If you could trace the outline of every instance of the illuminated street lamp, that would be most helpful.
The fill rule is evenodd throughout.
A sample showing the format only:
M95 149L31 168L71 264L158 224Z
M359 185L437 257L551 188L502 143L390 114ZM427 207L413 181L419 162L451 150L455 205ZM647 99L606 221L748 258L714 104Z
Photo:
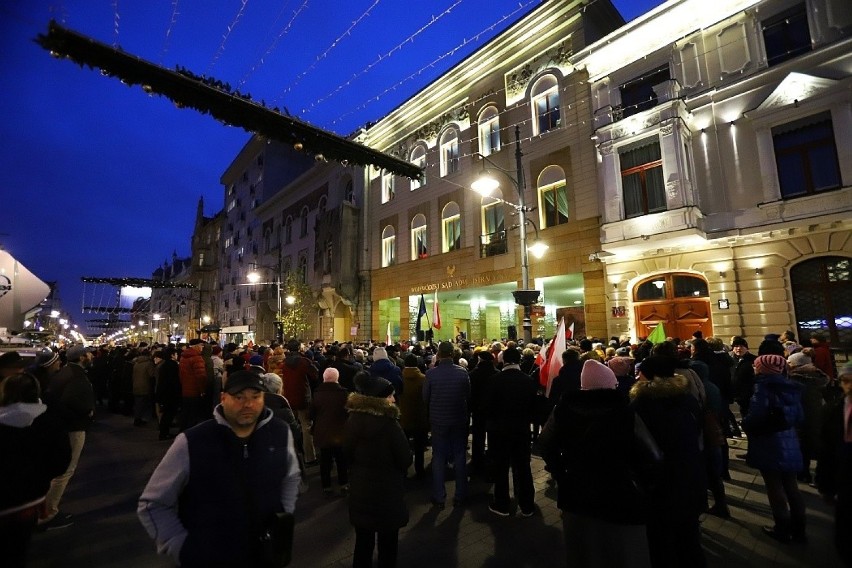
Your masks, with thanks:
M496 177L483 167L483 174L471 184L471 188L482 195L503 203L513 208L517 213L519 217L518 229L521 258L521 289L512 292L516 303L523 306L524 310L523 325L523 336L524 344L531 343L532 337L531 306L537 302L539 297L539 291L530 288L529 277L529 264L528 253L532 252L536 258L540 258L548 248L546 244L538 240L538 230L533 223L536 232L536 243L528 249L526 226L528 222L533 222L525 217L530 210L525 204L525 191L522 164L522 154L520 146L520 129L517 124L515 128L516 140L515 150L516 170L516 177L512 177L508 171L502 169L486 156L476 153L482 160L501 172L512 181L515 186L518 197L518 203L516 204L491 195L500 185Z
M282 309L281 283L280 271L275 267L253 263L254 270L248 273L246 277L252 285L266 285L275 284L276 288L277 311L275 315L276 329L276 335L281 335L280 328ZM258 267L275 272L275 282L261 282L261 275L257 271ZM255 327L257 327L259 312L259 295L255 305ZM286 300L290 306L295 302L294 296L288 296ZM283 341L283 337L276 337L279 341Z

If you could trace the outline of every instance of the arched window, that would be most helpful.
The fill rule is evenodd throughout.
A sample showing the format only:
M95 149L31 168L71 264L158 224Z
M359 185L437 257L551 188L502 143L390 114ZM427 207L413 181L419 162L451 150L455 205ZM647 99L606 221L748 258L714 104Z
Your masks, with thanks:
M508 253L507 238L507 233L505 228L504 207L502 201L497 201L491 197L485 196L481 201L482 230L481 239L481 257L493 256ZM502 199L502 194L499 190L493 191L493 197Z
M421 143L415 146L410 155L410 162L424 170L424 177L420 180L410 180L410 188L412 191L426 185L425 171L426 161L426 146Z
M848 349L852 348L852 259L838 256L827 256L804 261L792 267L790 274L794 306L800 343L807 347L812 333L823 333L833 346Z
M560 101L557 77L551 74L546 74L537 80L533 86L531 92L533 126L534 134L538 135L556 128L560 126Z
M558 166L552 165L544 168L539 176L537 185L539 202L540 220L542 229L554 226L568 222L569 213L568 206L568 196L564 171Z
M460 210L457 202L449 202L444 207L442 213L442 253L461 249L461 231Z
M285 240L285 244L289 244L292 243L292 235L293 217L288 216L285 222L284 235Z
M395 231L393 227L389 225L384 228L382 232L382 267L387 267L395 264L396 256Z
M487 156L500 150L501 144L500 137L499 114L496 106L488 106L481 113L478 121L479 127L479 146L481 154Z
M424 214L416 214L411 223L411 255L412 260L428 257L427 222Z
M300 217L300 237L306 237L308 233L308 214L309 212L307 207L303 207Z
M441 137L439 146L440 152L440 176L445 176L457 172L459 167L459 140L458 131L454 128L448 128Z
M321 219L325 215L327 207L327 196L323 196L319 198L318 207L318 217Z

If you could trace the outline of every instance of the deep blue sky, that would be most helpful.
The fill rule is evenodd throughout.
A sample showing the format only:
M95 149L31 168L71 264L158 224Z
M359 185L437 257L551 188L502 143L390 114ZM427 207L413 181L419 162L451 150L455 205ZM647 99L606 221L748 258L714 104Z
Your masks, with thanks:
M76 323L82 324L83 287L80 276L147 277L174 252L187 257L198 198L204 196L206 214L212 215L222 207L220 176L250 135L190 110L179 110L166 98L145 95L138 86L130 88L96 71L54 58L31 40L46 31L50 19L110 45L117 43L126 51L170 68L178 65L216 78L324 128L344 135L388 112L536 5L538 0L64 0L10 0L0 6L0 137L4 141L0 161L4 175L0 216L0 245L45 281L59 281L59 298ZM658 0L614 0L627 21L662 3ZM443 57L467 40L472 40L449 56Z

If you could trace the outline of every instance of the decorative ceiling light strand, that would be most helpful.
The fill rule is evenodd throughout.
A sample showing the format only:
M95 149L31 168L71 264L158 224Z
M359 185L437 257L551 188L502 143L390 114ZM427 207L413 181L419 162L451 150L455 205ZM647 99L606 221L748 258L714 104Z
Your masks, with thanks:
M241 0L241 5L233 21L227 26L226 31L222 36L222 40L208 67L206 72L209 74L224 51L227 42L231 33L236 27L240 21L245 11L248 0Z

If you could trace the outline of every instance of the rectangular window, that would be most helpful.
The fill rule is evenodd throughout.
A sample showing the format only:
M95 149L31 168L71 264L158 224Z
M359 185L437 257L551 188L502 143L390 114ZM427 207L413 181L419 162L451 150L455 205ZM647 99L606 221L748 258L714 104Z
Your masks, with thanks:
M653 87L671 79L669 68L666 64L620 86L621 100L621 117L627 117L657 106L658 102L657 94Z
M536 112L538 123L538 133L540 134L559 127L560 121L559 96L558 92L555 88L535 99Z
M391 236L386 238L382 239L382 267L394 266L395 262L395 236Z
M568 222L568 199L567 190L564 183L544 187L540 189L541 194L542 212L542 228L554 226Z
M480 154L487 156L500 150L500 142L499 117L495 117L479 126L480 146Z
M393 173L384 173L381 178L382 196L381 203L386 203L394 199L395 195L395 179Z
M483 218L483 234L481 240L481 257L487 257L508 253L507 238L505 227L504 209L501 203L497 203L488 206L484 206L482 210Z
M441 162L441 176L445 176L457 172L459 167L459 147L457 138L453 138L441 146L442 159Z
M791 198L837 188L841 186L841 179L832 122L829 112L825 112L777 127L772 130L776 161L782 198Z
M443 220L443 240L444 248L443 252L448 252L461 249L461 224L459 215L452 216Z
M419 180L413 178L410 182L410 188L412 191L426 185L426 181L425 172L423 178ZM425 170L426 160L425 154L417 157L412 160L413 164L418 167Z
M427 226L422 226L412 229L412 260L428 257L427 234Z
M200 252L199 254L198 261L198 266L200 267L204 267L205 254L204 252Z
M653 142L620 153L621 173L625 218L631 218L666 210L666 203L661 154L659 141L655 139Z
M803 2L767 20L762 23L764 41L768 65L773 66L808 52L812 49L811 40L806 9L806 4Z

